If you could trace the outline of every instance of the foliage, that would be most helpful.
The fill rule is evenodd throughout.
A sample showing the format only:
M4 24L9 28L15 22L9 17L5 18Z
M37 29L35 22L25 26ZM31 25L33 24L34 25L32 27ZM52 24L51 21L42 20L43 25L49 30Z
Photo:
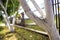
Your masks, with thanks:
M1 12L0 13L0 22L3 18Z
M7 11L8 15L11 15L15 13L16 10L17 12L19 5L19 4L18 0L9 0L8 3L7 7ZM5 8L6 6L6 1L8 0L2 0L2 2L4 6ZM3 10L1 6L0 7L0 11ZM2 16L0 15L1 18L0 19L2 19Z
M10 0L8 1L7 11L9 15L11 13L14 12L18 10L19 3L18 0ZM6 2L7 0L2 0L3 5L6 6ZM1 8L1 7L0 8ZM1 10L1 9L0 9Z

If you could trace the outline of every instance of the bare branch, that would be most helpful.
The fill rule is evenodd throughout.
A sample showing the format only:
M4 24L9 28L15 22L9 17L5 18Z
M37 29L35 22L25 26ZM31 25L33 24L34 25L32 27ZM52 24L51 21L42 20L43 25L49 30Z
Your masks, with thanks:
M36 0L31 0L31 1L34 5L34 6L41 15L42 19L45 19L45 15L42 14L44 14L40 7L39 7L35 1Z
M6 15L8 17L6 10L6 9L3 4L1 0L0 0L0 4Z
M14 13L12 22L13 26L12 24L13 27L15 25L16 17L17 12L15 12L15 15Z
M8 1L10 0L7 0L6 3L6 7L5 7L7 11Z
M26 2L26 0L20 0L20 2L25 12L29 17L31 20L32 20L38 25L44 29L46 29L45 25L46 27L47 25L45 24L48 24L44 22L34 15L32 11L30 9Z
M50 40L59 40L59 35L57 31L56 27L54 23L54 19L52 9L51 0L43 0L45 1L45 5L47 16L47 20L48 22L47 23L42 21L34 15L32 11L30 9L26 2L26 0L20 0L20 2L25 12L30 18L31 20L35 21L35 23L44 29L45 29L45 32L46 30L49 36Z
M8 27L10 31L14 31L14 29L10 24L10 20L9 22L8 15L6 9L3 4L1 0L0 0L0 4L5 13L6 14L2 13L2 15L4 19L7 24Z

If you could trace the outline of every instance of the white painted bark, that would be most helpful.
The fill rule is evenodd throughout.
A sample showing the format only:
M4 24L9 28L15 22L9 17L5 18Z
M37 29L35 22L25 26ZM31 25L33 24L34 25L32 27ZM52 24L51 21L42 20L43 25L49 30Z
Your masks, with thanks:
M7 9L8 1L10 0L6 0L6 7L5 7L7 11Z
M41 15L40 19L45 19L46 18L46 14L45 16L44 14L40 7L39 7L35 1L36 0L31 0L31 1L34 5L34 6Z
M38 25L44 29L46 29L45 25L46 26L45 24L48 24L46 23L38 18L39 17L36 17L30 9L28 5L27 4L26 0L20 0L20 2L25 12L31 20L32 20Z
M34 15L32 11L30 9L26 2L26 0L20 0L20 2L25 12L29 17L31 20L35 21L35 23L44 29L45 29L45 32L46 30L49 36L50 40L59 40L59 35L57 31L56 27L54 23L54 18L53 13L52 6L50 2L50 0L45 0L45 5L47 17L46 20L47 18L47 22L48 23L44 22L35 16Z
M15 19L16 21L15 17L17 16L14 16L12 21L13 27L15 24Z
M56 26L54 22L54 16L53 11L52 4L51 0L44 0L45 4L46 16L48 18L45 18L49 21L47 21L49 26L48 27L47 31L49 35L50 40L59 40L59 34L57 30Z
M12 26L13 27L14 27L16 19L16 16L17 12L15 12L14 16L13 14Z
M4 14L2 14L3 17L5 22L6 22L8 28L11 32L11 28L9 23L7 19L7 16Z
M7 10L4 6L1 0L0 0L0 4L5 13L6 14L3 13L2 15L4 19L7 24L8 28L10 31L14 31L14 30L10 24L8 17L7 11L5 10Z

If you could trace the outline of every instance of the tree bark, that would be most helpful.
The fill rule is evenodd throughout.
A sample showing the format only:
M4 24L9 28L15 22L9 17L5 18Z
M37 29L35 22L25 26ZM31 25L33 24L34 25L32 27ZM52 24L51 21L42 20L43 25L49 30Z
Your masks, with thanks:
M34 5L34 6L41 15L40 19L45 19L46 17L47 16L43 14L46 14L44 13L43 12L40 7L39 7L35 1L36 0L31 0L31 1Z
M20 0L20 2L25 12L29 17L31 20L35 21L35 23L44 29L45 29L45 32L46 30L49 36L50 40L59 40L59 36L58 32L56 28L56 25L54 23L54 19L52 7L51 2L51 0L45 0L45 7L47 16L46 20L47 18L47 22L48 23L44 22L35 16L34 15L33 13L28 6L26 2L26 0Z
M45 25L46 26L45 24L48 24L46 23L34 15L32 11L30 9L26 2L26 0L20 0L20 2L24 10L28 17L32 20L38 25L44 29L46 29Z
M4 10L4 13L2 13L3 18L4 18L5 22L7 23L8 28L10 31L14 31L14 28L10 25L10 22L8 18L7 9L5 8L1 0L0 0L0 4L3 10ZM6 5L7 5L7 4ZM5 14L4 13L5 13Z
M52 1L50 0L44 0L45 4L46 17L48 18L46 18L49 26L48 27L47 31L49 35L50 40L59 40L59 34L57 30L56 26L54 22L54 17L52 5Z
M59 36L60 34L60 14L58 14L58 18L59 24L58 29L59 27Z

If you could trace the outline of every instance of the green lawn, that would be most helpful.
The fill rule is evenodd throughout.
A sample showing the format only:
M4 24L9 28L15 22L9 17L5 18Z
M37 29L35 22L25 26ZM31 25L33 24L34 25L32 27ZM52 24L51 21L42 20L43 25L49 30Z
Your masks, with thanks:
M19 40L48 40L48 37L42 35L34 32L28 31L27 30L16 27L15 28L16 33L11 33L7 34L7 35L5 34L9 32L9 30L5 27L3 28L4 27L0 27L4 29L1 30L0 33L0 40L9 40L7 39L12 40L10 39L16 40L14 39Z
M33 26L27 26L25 27L31 28L36 30L45 31L43 29L36 25L31 25ZM34 23L32 20L28 19L24 21L26 22L24 23Z
M9 30L5 27L0 27L0 40L49 40L47 36L42 35L34 32L23 29L16 27L15 28L15 33L13 33L5 34L9 32ZM31 25L33 26L25 26L29 28L30 28L41 31L45 31L43 29L36 25ZM25 23L33 23L33 21L31 20L25 20ZM1 21L1 23L2 23L2 22Z
M16 27L16 31L18 35L19 33L18 37L19 35L23 38L22 39L24 38L26 40L48 40L48 37L42 35L34 32L29 31L19 28ZM20 38L19 37L19 39L20 39Z
M26 26L29 28L36 29L34 30L44 31L42 28L36 25L31 25L33 26Z
M33 21L29 19L25 20L25 23L33 23Z
M49 40L48 37L45 36L34 32L23 29L16 27L15 28L15 32L17 33L13 33L5 34L9 32L9 30L5 27L0 27L0 40ZM36 25L34 26L25 26L29 28L30 28L41 31L45 31L43 29ZM25 20L26 23L32 23L34 21L30 20Z

